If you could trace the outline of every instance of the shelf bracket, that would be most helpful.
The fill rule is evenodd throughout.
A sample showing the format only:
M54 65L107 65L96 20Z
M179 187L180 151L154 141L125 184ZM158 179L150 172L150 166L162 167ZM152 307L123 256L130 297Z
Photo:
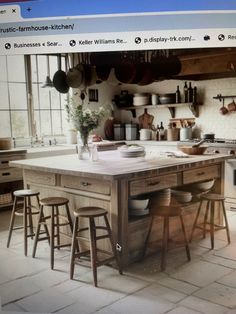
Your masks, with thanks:
M198 106L192 103L190 103L189 106L189 108L192 113L195 117L198 117L199 115L199 110Z
M168 107L170 114L172 118L175 118L175 107Z

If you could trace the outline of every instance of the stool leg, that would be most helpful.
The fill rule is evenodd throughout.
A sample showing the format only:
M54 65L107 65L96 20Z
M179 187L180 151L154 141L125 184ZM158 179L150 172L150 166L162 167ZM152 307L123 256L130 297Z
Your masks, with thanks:
M17 197L15 196L14 198L13 207L11 215L9 230L8 238L7 243L7 248L9 248L12 234L13 229L14 225L15 217L15 213L17 206Z
M75 254L77 239L76 237L78 228L78 217L75 217L73 230L72 239L71 253L70 260L70 279L72 280L74 275L74 271L75 263L74 264L75 258Z
M143 256L142 257L144 258L146 254L147 248L148 243L150 235L152 230L154 219L153 215L152 217L151 215L151 220L149 228L144 244Z
M33 226L32 212L31 203L31 198L29 197L27 197L28 204L27 209L28 209L27 216L28 214L29 225L31 238L32 240L34 235Z
M161 263L161 271L163 271L165 270L166 262L166 255L168 244L168 240L169 236L168 232L169 228L169 219L168 217L164 217L163 234L162 246Z
M230 240L230 235L228 222L227 217L226 210L224 205L224 201L221 201L223 212L224 217L225 221L225 224L227 236L228 243L232 242Z
M214 249L214 208L215 210L214 205L215 205L213 200L212 202L211 200L210 205L210 228L211 244L211 249Z
M41 222L43 222L43 205L41 205L40 208L39 216L37 225L35 235L34 243L33 248L32 257L35 258L37 246L38 241L40 232Z
M60 245L60 228L59 223L60 225L59 214L59 209L57 205L56 208L56 230L57 230L56 232L57 246L61 246ZM59 247L56 249L60 250L60 249Z
M189 247L188 242L186 231L183 219L183 216L181 215L179 216L180 218L182 229L182 230L184 237L186 251L187 257L189 261L191 260L190 251Z
M97 259L96 246L96 242L95 225L94 220L93 218L89 218L89 222L90 240L90 246L91 260L91 264L93 273L94 283L95 287L97 287L97 262L96 264Z
M28 217L27 212L27 197L24 197L23 213L23 222L24 238L24 255L27 256L27 215Z
M65 205L67 217L71 231L72 234L73 232L73 224L70 213L69 206L68 204Z
M106 214L105 213L104 218L106 226L106 227L108 231L110 242L114 257L115 257L117 264L120 275L121 274L123 273L122 270L121 262L120 262L115 246L113 238L112 233L108 219Z
M205 215L204 215L203 230L203 238L207 237L206 236L206 227L208 215L210 207L210 201L207 201Z
M200 214L203 201L201 200L199 205L197 213L195 218L194 223L192 228L190 237L189 242L191 242L193 237L194 232L197 225L198 219Z
M50 227L51 231L50 242L50 263L52 271L54 267L54 248L55 232L55 227L54 223L55 215L55 208L53 205L52 207L51 220Z

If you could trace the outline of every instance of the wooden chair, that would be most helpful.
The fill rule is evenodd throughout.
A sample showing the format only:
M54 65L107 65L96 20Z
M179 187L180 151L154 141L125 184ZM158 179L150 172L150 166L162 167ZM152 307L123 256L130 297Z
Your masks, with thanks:
M93 273L94 284L97 288L97 267L108 263L114 260L116 260L120 274L122 274L121 264L119 263L114 242L113 239L111 230L107 216L107 212L104 208L92 207L85 207L78 209L74 211L75 218L74 222L72 242L71 252L70 271L70 279L73 279L74 274L75 260L80 257L90 255L91 266ZM106 250L102 250L97 248L97 241L106 239L107 237L110 243L112 252ZM77 245L82 240L89 241L90 246L89 250L80 251ZM88 227L79 228L79 222L83 219L88 219ZM103 218L105 225L96 225L95 218ZM104 255L109 257L102 259L104 260L99 260L98 256L98 252L100 252ZM85 231L89 231L89 237L84 237L81 233ZM99 230L105 231L105 234L96 234Z
M227 219L226 210L224 204L225 197L222 195L214 193L205 193L207 194L202 194L200 197L200 204L196 215L191 233L190 240L191 242L195 229L199 228L203 230L203 236L205 239L207 229L206 226L209 225L210 227L211 249L214 249L214 231L217 230L225 229L226 231L228 243L230 243L230 235L228 223ZM216 225L215 222L215 211L217 203L218 203L219 209L221 209L222 210L225 222L225 225ZM204 201L207 201L205 209L204 219L202 224L198 224L198 220L202 209L203 209L203 205ZM208 217L209 216L210 220L209 222L207 221ZM209 213L210 210L210 215Z
M72 234L73 225L68 205L69 201L67 198L61 197L49 197L40 200L40 209L39 218L36 231L34 244L32 257L34 258L36 254L37 245L39 241L48 240L50 245L50 261L51 269L54 269L54 250L59 248L71 246L71 237L64 233L63 232L64 237L69 237L70 243L65 244L61 244L60 237L60 227L69 226ZM50 214L46 216L44 214L44 207L50 208ZM67 215L62 215L60 212L62 205L65 209L65 214ZM50 219L50 234L47 226L47 220ZM44 226L45 230L44 232L40 232L41 226ZM40 237L43 233L44 237ZM56 245L55 242L55 237L56 239Z
M39 192L27 189L23 190L18 190L13 192L14 198L13 207L11 215L7 244L7 248L9 248L13 230L22 229L24 230L24 255L27 256L28 246L28 240L29 236L32 240L34 236L33 223L33 221L32 216L38 214L39 212ZM20 226L14 227L15 220L15 216L22 216L23 218L23 226ZM37 206L33 206L31 203L31 198L35 196ZM18 207L20 201L22 201L23 199L23 209ZM36 212L31 210L36 209Z

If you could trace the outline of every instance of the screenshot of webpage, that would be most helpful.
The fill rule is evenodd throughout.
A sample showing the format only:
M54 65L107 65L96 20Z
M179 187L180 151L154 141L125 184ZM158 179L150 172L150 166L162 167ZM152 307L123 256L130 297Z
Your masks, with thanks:
M98 0L82 1L73 0L69 1L46 0L22 1L6 1L0 0L0 54L36 54L74 52L115 51L169 49L189 48L232 47L236 46L236 2L231 0L221 1L211 0L205 1L169 0L162 2L151 0L144 1L132 0L121 2L106 0L102 1Z

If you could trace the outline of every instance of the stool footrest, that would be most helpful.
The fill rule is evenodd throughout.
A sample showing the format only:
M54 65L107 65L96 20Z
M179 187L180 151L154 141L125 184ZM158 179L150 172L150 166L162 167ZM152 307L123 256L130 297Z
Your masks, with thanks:
M108 263L114 260L116 258L112 256L112 257L105 259L101 261L97 261L96 264L98 266L100 266Z
M109 238L109 234L106 234L108 235L104 235L98 236L94 239L98 240L105 239L105 238Z
M51 238L49 237L44 237L42 238L38 238L37 241L41 241L48 240Z
M56 249L61 248L71 246L70 242L69 244L68 244L54 245L54 248L58 248Z

